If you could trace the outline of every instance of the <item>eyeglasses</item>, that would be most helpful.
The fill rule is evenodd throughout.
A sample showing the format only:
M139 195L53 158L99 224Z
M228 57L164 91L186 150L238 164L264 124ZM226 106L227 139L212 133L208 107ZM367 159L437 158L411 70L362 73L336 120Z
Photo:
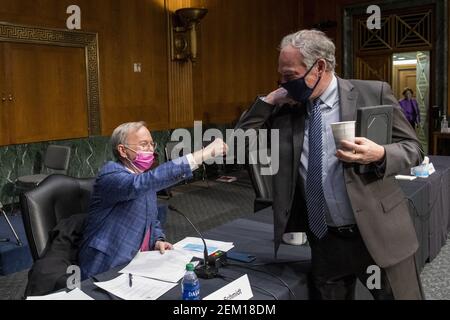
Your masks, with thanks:
M126 144L126 146L136 146L140 149L138 150L145 151L152 150L152 151L156 150L157 146L157 143L153 142L142 142L138 144Z

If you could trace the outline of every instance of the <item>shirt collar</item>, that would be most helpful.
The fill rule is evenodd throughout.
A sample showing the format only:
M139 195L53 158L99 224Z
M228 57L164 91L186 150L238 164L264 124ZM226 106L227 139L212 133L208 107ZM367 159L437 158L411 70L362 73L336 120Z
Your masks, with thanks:
M328 108L332 108L333 107L335 103L338 86L337 85L337 79L335 75L333 73L332 78L332 79L328 87L327 88L320 97L322 104L325 104Z
M338 99L338 85L336 76L333 73L332 78L332 79L330 83L327 88L319 98L320 100L320 108L323 112L326 109L331 109L336 106L336 102ZM312 103L308 104L307 112L308 116L309 116L311 112L310 108L312 107Z

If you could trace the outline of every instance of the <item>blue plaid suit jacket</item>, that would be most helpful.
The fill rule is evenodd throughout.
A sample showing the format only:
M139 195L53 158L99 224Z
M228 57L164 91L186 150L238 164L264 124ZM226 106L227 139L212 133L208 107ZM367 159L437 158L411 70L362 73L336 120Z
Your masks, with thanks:
M125 166L119 162L107 162L99 173L95 183L89 207L78 258L83 280L89 277L106 271L117 266L130 262L139 250L147 229L151 228L150 248L153 248L157 239L164 238L164 234L157 216L158 215L156 192L175 184L180 181L192 178L192 172L186 157L182 157L173 161L162 164L155 169L141 174L134 174L127 170Z

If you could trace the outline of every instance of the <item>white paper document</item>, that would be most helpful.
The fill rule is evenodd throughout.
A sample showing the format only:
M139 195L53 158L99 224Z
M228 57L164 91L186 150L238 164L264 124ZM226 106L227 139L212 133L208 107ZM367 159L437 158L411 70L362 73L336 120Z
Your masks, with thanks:
M182 240L174 244L174 248L186 250L193 254L196 258L203 258L204 256L203 251L204 253L204 246L203 242L201 238L191 237L187 237ZM226 252L233 248L234 246L232 242L226 242L206 239L205 240L208 250L208 255L220 250Z
M406 180L411 181L416 179L418 177L414 176L402 175L397 175L396 174L395 179L400 180Z
M155 280L138 276L132 276L132 280L130 284L129 274L123 274L110 281L100 282L94 282L95 285L103 289L124 300L155 300L177 285L177 283L173 283Z
M248 275L245 275L232 282L204 298L203 300L248 300L252 298L253 294L250 284L249 280Z
M59 292L43 296L30 296L25 300L94 300L94 299L86 294L78 288L76 288L69 292L62 291L64 292Z
M192 260L193 256L190 252L174 248L174 250L166 250L164 254L162 254L158 251L139 252L133 260L123 269L118 273L123 273L171 282L177 282L184 276L187 264Z

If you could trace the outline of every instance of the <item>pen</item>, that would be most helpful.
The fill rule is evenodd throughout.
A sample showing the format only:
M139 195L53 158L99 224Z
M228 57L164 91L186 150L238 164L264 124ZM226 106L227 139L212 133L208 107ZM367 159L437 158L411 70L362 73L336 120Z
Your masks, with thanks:
M129 287L132 287L132 275L130 272L129 277Z

